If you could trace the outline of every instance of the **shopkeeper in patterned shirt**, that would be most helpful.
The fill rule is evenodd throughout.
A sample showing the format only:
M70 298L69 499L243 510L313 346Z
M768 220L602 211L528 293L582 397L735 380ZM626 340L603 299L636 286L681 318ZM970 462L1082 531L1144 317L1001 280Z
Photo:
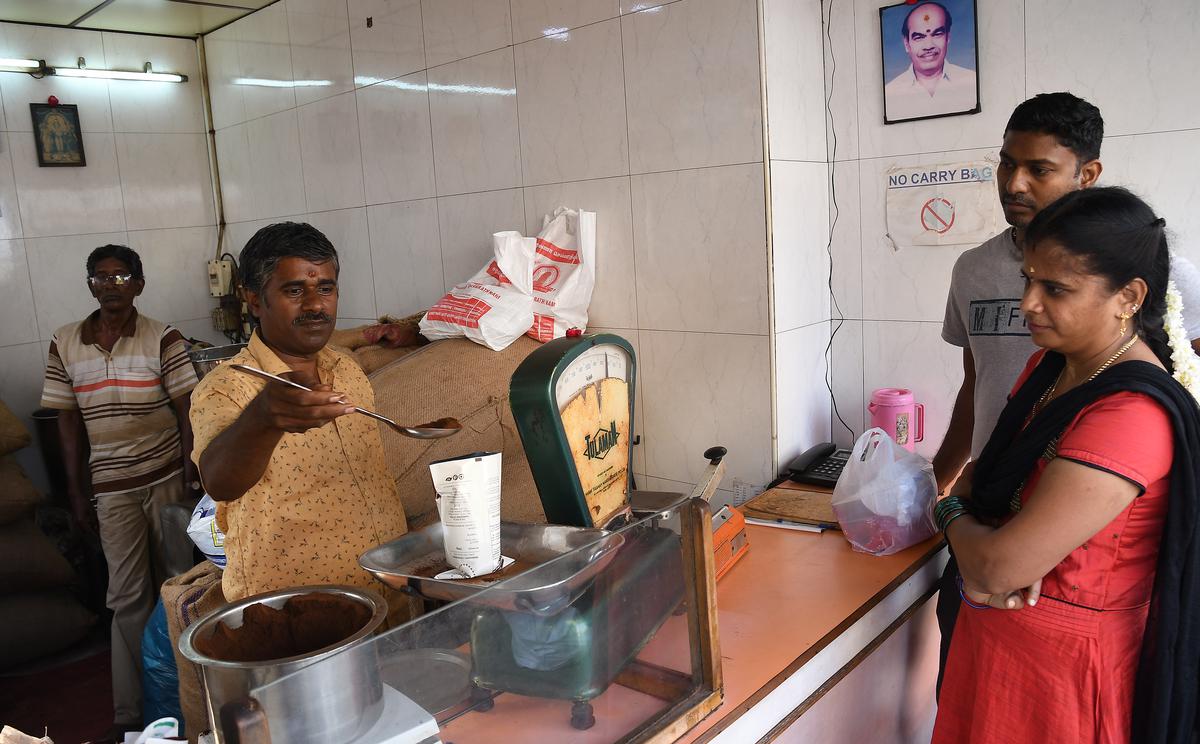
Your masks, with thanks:
M263 227L249 240L241 254L240 272L248 307L259 323L246 349L230 360L282 375L314 389L311 393L250 376L223 364L205 376L192 395L193 456L208 494L218 502L217 524L225 532L226 567L221 584L228 601L267 591L310 584L347 584L379 588L356 561L364 551L407 532L402 504L385 465L379 424L366 416L352 415L354 405L374 408L374 394L362 369L350 357L327 348L337 315L339 262L336 251L324 234L309 225L288 222Z

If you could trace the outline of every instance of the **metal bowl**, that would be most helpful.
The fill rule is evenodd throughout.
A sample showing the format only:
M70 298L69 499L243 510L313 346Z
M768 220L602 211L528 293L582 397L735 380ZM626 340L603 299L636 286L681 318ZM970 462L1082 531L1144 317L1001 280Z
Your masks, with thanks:
M328 585L293 588L255 595L221 607L189 626L180 637L179 648L184 657L202 667L210 722L216 729L223 705L239 703L252 695L261 703L271 721L272 743L293 743L349 741L376 721L381 713L382 690L375 646L369 639L386 617L387 604L377 592L348 586ZM241 626L244 609L259 603L279 610L294 596L321 594L365 605L373 613L363 628L336 644L306 654L275 660L238 662L213 658L198 650L221 622L233 629ZM324 662L319 673L292 674L317 662ZM286 686L277 682L288 677Z
M488 585L460 580L440 580L421 575L434 567L445 565L443 525L438 522L365 552L359 559L360 565L386 585L430 599L452 601L473 597L477 601L502 609L527 611L543 615L555 614L574 602L616 555L625 540L621 535L598 529L539 524L501 523L501 553L520 562L534 565L531 569ZM541 566L553 560L553 565Z

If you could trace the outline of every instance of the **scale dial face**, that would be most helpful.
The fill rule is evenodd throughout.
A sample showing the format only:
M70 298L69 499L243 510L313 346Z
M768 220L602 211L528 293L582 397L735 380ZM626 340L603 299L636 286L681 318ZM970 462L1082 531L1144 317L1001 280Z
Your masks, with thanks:
M628 351L616 344L599 342L568 363L555 382L555 397L562 426L592 523L601 526L626 509L628 501L629 461L632 433L630 395L632 391L632 366Z
M569 363L566 369L562 371L555 384L556 401L560 412L564 410L570 402L586 388L595 387L600 380L614 378L629 385L629 356L626 350L618 345L601 343L593 346Z

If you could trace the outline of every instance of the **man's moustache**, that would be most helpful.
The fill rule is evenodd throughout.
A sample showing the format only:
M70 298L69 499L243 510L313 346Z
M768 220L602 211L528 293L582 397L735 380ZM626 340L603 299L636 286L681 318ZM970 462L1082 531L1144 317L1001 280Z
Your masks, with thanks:
M323 313L314 313L312 314L305 314L298 317L293 321L293 325L298 325L315 322L323 322L327 323L332 322L332 319L327 315Z
M1001 199L1002 205L1016 205L1031 208L1035 206L1033 202L1014 197L1006 197Z

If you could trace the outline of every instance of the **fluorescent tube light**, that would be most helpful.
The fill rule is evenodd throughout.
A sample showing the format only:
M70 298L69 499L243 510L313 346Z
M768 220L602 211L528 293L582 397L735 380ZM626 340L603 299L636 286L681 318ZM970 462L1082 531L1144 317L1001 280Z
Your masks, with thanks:
M0 71L5 71L29 73L36 73L43 69L43 64L40 60L22 59L0 58Z
M148 81L181 83L187 81L187 76L183 74L155 72L151 70L151 64L147 61L143 72L86 68L85 61L81 56L77 68L61 67L49 69L53 74L62 77Z

